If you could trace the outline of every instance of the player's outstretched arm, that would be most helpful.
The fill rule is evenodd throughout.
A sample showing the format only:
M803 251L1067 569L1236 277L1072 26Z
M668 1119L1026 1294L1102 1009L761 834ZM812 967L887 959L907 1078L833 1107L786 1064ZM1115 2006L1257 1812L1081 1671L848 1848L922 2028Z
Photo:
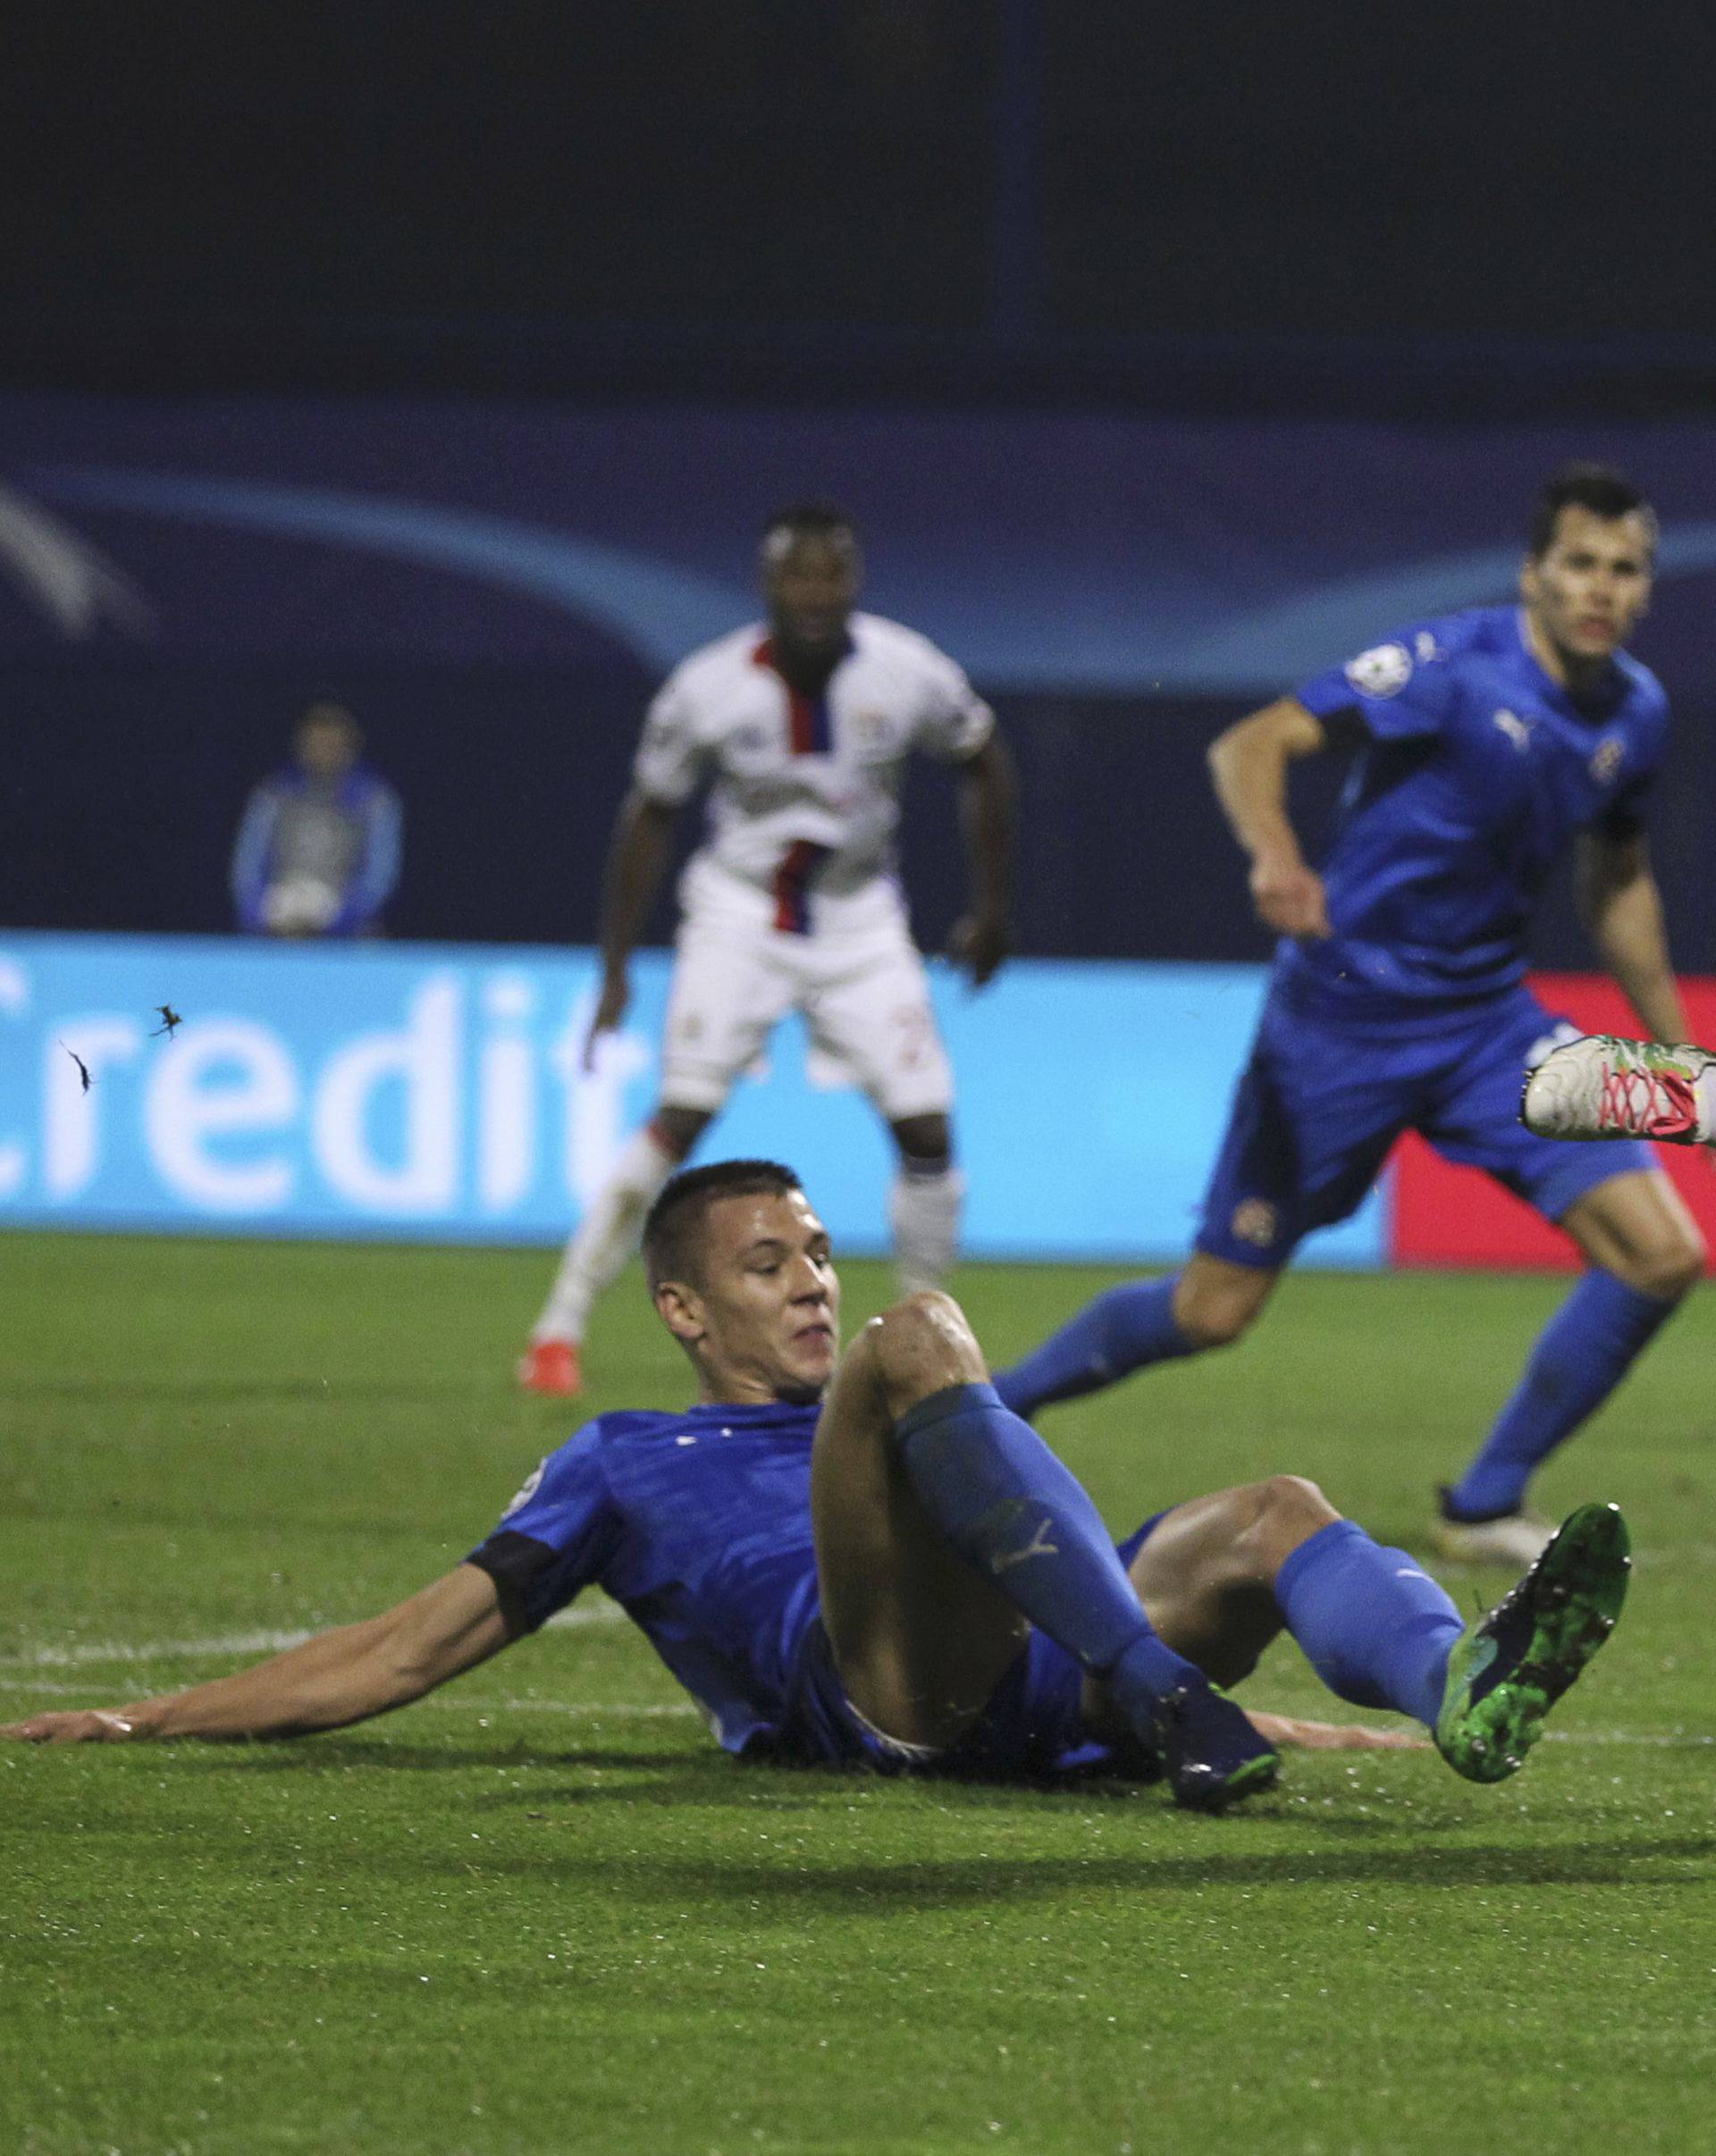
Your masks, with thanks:
M634 787L621 805L611 838L604 874L599 933L603 972L598 1003L586 1038L583 1061L588 1070L597 1036L618 1027L629 1001L628 964L669 858L677 810Z
M1275 1746L1315 1750L1430 1749L1430 1741L1415 1731L1354 1724L1335 1724L1297 1717L1287 1717L1247 1708L1246 1716L1261 1736Z
M1670 1045L1687 1039L1687 1021L1671 962L1660 892L1651 864L1647 840L1642 832L1633 831L1619 837L1594 832L1580 838L1577 860L1577 880L1581 913L1602 965L1626 994L1653 1039Z
M287 1738L359 1722L409 1703L500 1650L511 1638L492 1578L474 1565L463 1564L416 1595L374 1618L331 1631L230 1677L113 1709L47 1712L0 1728L0 1736L36 1742L125 1741L146 1738Z
M969 866L972 897L970 910L955 927L949 941L949 955L968 971L973 987L984 987L1001 966L1009 946L1015 784L1012 754L993 733L960 768L960 812Z
M1287 771L1292 761L1321 751L1327 743L1323 723L1294 698L1282 698L1227 728L1210 747L1207 760L1217 800L1237 840L1251 860L1250 888L1257 911L1266 925L1281 935L1325 937L1331 933L1322 881L1306 864L1287 810Z

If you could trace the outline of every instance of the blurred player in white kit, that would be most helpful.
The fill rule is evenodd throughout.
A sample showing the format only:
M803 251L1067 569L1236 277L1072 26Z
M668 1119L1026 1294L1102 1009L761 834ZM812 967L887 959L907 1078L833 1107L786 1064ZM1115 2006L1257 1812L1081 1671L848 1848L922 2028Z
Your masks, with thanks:
M901 1285L908 1290L936 1285L955 1260L963 1187L951 1142L952 1078L895 868L901 766L914 749L956 766L973 899L949 946L978 988L993 977L1007 950L1012 816L1012 768L990 713L957 665L919 633L854 608L863 566L852 520L831 504L810 501L784 508L765 526L760 566L767 617L690 654L652 702L610 843L601 920L602 985L584 1053L620 1023L629 1002L628 963L666 865L677 812L705 778L711 781L707 835L680 879L681 919L667 1013L659 1106L630 1139L568 1247L517 1373L526 1389L568 1397L582 1389L581 1348L591 1305L633 1254L644 1214L786 1013L803 1011L816 1053L851 1075L888 1125L898 1155L888 1209Z

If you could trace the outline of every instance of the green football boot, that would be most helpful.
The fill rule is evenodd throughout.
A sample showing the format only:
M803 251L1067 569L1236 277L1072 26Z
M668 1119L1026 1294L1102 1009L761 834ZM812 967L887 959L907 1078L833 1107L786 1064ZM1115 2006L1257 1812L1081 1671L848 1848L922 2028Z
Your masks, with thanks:
M1473 1782L1500 1782L1519 1769L1552 1704L1565 1692L1611 1632L1623 1607L1631 1563L1628 1531L1618 1506L1593 1505L1574 1511L1518 1584L1452 1649L1434 1735L1435 1746L1456 1772Z

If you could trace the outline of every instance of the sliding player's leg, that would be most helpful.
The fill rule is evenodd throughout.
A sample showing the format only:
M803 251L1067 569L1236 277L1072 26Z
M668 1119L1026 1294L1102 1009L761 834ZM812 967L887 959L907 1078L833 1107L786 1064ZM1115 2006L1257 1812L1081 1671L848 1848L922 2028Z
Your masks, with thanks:
M1035 1433L998 1402L971 1329L951 1298L931 1293L912 1298L868 1326L847 1354L820 1423L812 1464L812 1511L824 1623L846 1697L866 1722L903 1745L945 1750L970 1732L1034 1624L1106 1685L1116 1713L1146 1746L1164 1758L1179 1800L1216 1809L1273 1779L1276 1758L1235 1707L1210 1689L1199 1669L1157 1637L1091 1499Z
M635 1254L649 1206L723 1107L738 1076L755 1058L792 1000L792 982L770 963L765 938L687 923L681 931L664 1027L662 1102L646 1124L632 1136L565 1248L550 1294L530 1336L529 1348L518 1369L519 1382L529 1389L570 1397L582 1388L581 1351L592 1305Z
M1550 1709L1610 1635L1624 1599L1629 1563L1625 1527L1613 1506L1588 1506L1575 1514L1504 1602L1468 1632L1447 1593L1402 1550L1377 1545L1357 1523L1339 1516L1314 1484L1288 1475L1192 1501L1162 1516L1131 1565L1131 1578L1161 1637L1220 1682L1232 1685L1249 1674L1263 1649L1284 1627L1333 1693L1356 1705L1395 1709L1425 1724L1448 1763L1468 1780L1499 1781L1518 1767Z
M1355 1705L1394 1709L1433 1726L1440 1709L1449 1654L1464 1626L1451 1600L1406 1551L1379 1546L1355 1523L1342 1518L1313 1482L1283 1475L1190 1501L1164 1514L1145 1540L1130 1567L1131 1580L1158 1632L1218 1682L1232 1686L1250 1673L1262 1651L1284 1629L1291 1632L1331 1690Z
M1519 1384L1476 1456L1444 1495L1433 1538L1442 1555L1464 1560L1527 1564L1549 1538L1549 1525L1527 1509L1528 1484L1536 1468L1607 1399L1702 1271L1702 1238L1686 1207L1643 1143L1632 1139L1594 1148L1569 1145L1535 1134L1518 1120L1518 1072L1552 1028L1553 1019L1523 989L1505 1019L1488 1018L1451 1064L1425 1131L1445 1157L1483 1169L1569 1233L1590 1265L1538 1338Z
M997 1389L1021 1414L1106 1387L1142 1367L1235 1343L1258 1317L1300 1239L1313 1229L1345 1219L1362 1203L1409 1112L1418 1044L1409 1043L1403 1060L1294 1013L1272 998L1234 1097L1227 1129L1207 1190L1195 1253L1180 1271L1111 1289L1021 1362L997 1374Z

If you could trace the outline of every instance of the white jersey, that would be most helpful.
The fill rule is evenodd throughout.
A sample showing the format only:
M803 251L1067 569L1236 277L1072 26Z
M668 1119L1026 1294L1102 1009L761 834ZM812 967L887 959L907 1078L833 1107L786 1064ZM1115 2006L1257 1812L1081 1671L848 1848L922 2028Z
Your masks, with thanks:
M706 776L711 780L707 836L687 869L681 893L687 904L728 902L780 931L806 933L823 917L869 911L863 900L886 890L890 905L902 765L914 749L949 761L965 760L990 738L994 717L957 665L921 635L891 620L859 612L850 618L848 650L817 698L793 690L774 666L767 628L752 625L692 653L669 676L650 708L633 770L635 785L651 801L677 807Z

